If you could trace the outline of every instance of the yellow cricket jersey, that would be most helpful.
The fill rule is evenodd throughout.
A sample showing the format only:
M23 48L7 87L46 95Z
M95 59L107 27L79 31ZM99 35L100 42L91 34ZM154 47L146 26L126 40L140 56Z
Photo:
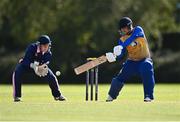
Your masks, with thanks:
M135 61L138 61L143 59L146 58L150 57L150 53L147 41L145 37L145 36L143 37L138 37L134 40L131 42L131 44L126 47L128 54L128 59ZM122 36L120 39L123 43L132 35L124 35L126 36Z

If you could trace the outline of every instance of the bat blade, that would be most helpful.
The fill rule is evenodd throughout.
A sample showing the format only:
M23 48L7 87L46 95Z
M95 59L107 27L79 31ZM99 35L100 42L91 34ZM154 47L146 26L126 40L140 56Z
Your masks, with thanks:
M86 71L88 71L88 70L93 68L97 66L106 62L107 62L107 59L105 55L103 55L97 58L82 65L74 69L74 70L76 74L77 75L78 75Z

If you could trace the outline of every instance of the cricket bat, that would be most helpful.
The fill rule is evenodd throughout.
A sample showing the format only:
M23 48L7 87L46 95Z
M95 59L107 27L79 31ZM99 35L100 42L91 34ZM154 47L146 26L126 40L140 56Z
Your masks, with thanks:
M78 75L86 71L88 71L88 70L93 68L97 66L106 62L107 62L107 59L105 55L103 55L99 57L84 64L76 68L74 68L74 70L76 74L77 75Z

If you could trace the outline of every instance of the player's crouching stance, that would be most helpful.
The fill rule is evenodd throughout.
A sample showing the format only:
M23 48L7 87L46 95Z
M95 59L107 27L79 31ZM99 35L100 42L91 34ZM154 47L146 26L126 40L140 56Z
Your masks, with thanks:
M46 35L41 35L43 36L40 36L37 43L30 44L27 48L25 54L24 58L20 60L15 69L12 80L13 80L13 93L14 101L17 102L21 101L21 89L22 79L21 79L24 73L29 71L34 70L33 72L38 76L48 81L52 94L55 100L63 101L67 99L60 93L58 81L56 77L48 66L49 63L52 56L50 49L51 43L51 42L50 38Z
M119 60L123 56L126 50L127 50L128 57L126 61L123 65L123 67L119 74L115 77L112 80L111 86L109 91L109 95L106 101L108 102L113 100L116 99L123 86L125 81L132 76L136 75L140 76L141 79L143 83L144 91L144 101L146 102L150 102L154 99L153 92L154 87L155 83L154 77L153 64L150 54L147 40L146 39L143 29L139 26L137 26L133 28L131 19L127 17L123 17L119 22L119 31L121 36L119 40L118 41L119 45L114 47L113 52L106 53L106 56L109 62L113 62L116 61L116 56Z

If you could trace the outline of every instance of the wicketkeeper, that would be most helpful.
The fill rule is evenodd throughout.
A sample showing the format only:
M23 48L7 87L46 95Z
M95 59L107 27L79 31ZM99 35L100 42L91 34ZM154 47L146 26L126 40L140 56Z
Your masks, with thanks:
M25 72L29 72L33 71L36 75L48 81L52 94L55 100L63 101L67 99L60 93L58 81L56 77L48 66L50 62L52 55L51 50L50 52L51 41L48 35L43 35L39 37L37 43L30 44L27 48L25 54L25 56L21 59L17 65L13 74L12 80L13 82L13 97L15 102L17 102L21 101L21 92L22 76L23 76Z
M120 38L118 41L118 46L114 46L113 53L110 52L105 54L109 62L113 62L117 59L121 59L127 51L128 57L124 64L123 63L123 67L117 75L117 76L112 79L111 86L108 95L107 102L112 101L117 98L125 82L126 81L131 77L135 75L139 76L141 79L143 84L144 90L144 101L147 102L151 102L154 98L153 93L155 82L154 77L153 62L151 58L147 40L143 31L142 27L138 26L137 26L133 28L133 23L131 19L127 17L123 17L119 22L119 26Z

